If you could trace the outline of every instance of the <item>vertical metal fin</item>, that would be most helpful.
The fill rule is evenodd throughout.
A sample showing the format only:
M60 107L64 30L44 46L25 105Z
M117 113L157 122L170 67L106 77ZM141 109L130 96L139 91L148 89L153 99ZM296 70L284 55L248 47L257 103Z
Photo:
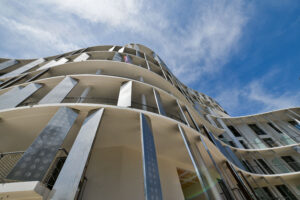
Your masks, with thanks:
M53 195L50 199L64 200L74 199L81 179L83 175L85 167L93 145L100 122L104 111L104 109L102 108L89 115L85 120L76 138L67 158L63 167L54 185L53 190L54 191Z
M75 86L78 82L78 81L68 76L67 76L42 99L39 103L39 104L56 103L60 103L68 94Z
M71 128L77 117L78 113L71 109L66 107L61 107L50 120L47 125L26 151L9 174L8 173L7 179L17 180L24 181L42 181L47 171L55 157L67 134Z

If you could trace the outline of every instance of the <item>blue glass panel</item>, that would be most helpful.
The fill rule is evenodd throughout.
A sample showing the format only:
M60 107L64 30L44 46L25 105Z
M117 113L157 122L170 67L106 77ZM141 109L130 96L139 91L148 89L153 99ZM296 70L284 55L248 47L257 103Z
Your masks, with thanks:
M76 119L78 115L78 113L71 109L66 107L61 107L50 120L47 125L42 131L39 135L29 147L6 178L8 179L26 181L42 181L47 171L55 157L59 148L60 148L66 136Z
M117 61L122 62L122 58L121 54L117 53L116 52L112 60L115 61Z
M163 107L161 100L160 94L154 89L153 90L154 94L157 105L159 112L159 114L166 116L166 114Z
M210 136L214 143L221 152L229 161L233 163L238 167L244 170L246 170L243 165L238 158L230 148L231 147L226 146L224 147L219 141L215 139L214 135L212 133L208 132L209 136Z
M152 131L150 119L145 116L145 115L141 113L140 115L141 125L142 151L143 149L143 158L144 180L144 185L145 199L148 200L162 200L162 194L160 180L157 160L156 153L155 145Z

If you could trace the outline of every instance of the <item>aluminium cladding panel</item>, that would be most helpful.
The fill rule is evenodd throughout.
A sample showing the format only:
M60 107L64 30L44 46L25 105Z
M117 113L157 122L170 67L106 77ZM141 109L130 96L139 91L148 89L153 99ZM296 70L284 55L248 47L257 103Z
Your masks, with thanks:
M166 116L166 113L163 107L161 99L159 92L157 92L153 87L153 91L156 103L158 108L159 114Z
M54 191L49 199L55 199L59 200L66 199L64 200L74 199L76 195L78 188L88 160L96 135L104 110L103 108L97 110L91 114L85 119L70 151L63 167L56 181L52 191Z
M53 60L44 65L37 69L40 70L50 68L58 65L66 63L68 60L68 59L63 57L56 61L57 60Z
M129 82L125 82L121 85L118 98L117 106L128 107L132 106L131 105L132 95L132 81L127 81Z
M86 53L83 53L81 54L72 61L74 62L78 62L87 60L90 56Z
M40 104L56 103L60 103L69 93L75 86L78 82L78 81L68 76L66 76L63 80L48 93L39 103Z
M40 64L44 62L46 60L43 58L39 58L41 59L38 59L27 64L13 71L3 75L3 76L0 77L0 78L4 78L16 76L31 69Z
M142 148L143 162L144 184L144 188L145 200L161 200L163 199L162 194L160 180L158 165L154 140L150 119L142 113L140 114L141 134Z
M0 70L2 70L12 66L18 63L18 61L14 59L13 59L0 63Z
M57 153L69 131L73 125L78 115L76 111L70 108L65 107L61 107L54 115L43 130L25 152L21 158L17 163L9 174L8 173L7 179L23 181L42 181L46 173L52 162L55 158Z
M21 87L16 87L12 89L6 93L0 96L0 109L10 108L14 108L15 107L21 103L29 97L35 92L43 86L40 84L34 83L30 83L32 84L29 84L25 87L21 89L19 88Z

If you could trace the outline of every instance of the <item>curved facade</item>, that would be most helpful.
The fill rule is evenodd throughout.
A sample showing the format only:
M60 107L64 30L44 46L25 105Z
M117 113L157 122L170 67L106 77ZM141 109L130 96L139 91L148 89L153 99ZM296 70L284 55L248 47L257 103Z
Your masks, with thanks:
M291 108L253 115L238 117L230 117L222 107L212 98L187 87L176 78L157 54L150 49L140 44L129 44L124 46L95 46L45 58L25 60L19 59L0 59L0 199L144 199L151 200L248 199L300 199L300 108Z

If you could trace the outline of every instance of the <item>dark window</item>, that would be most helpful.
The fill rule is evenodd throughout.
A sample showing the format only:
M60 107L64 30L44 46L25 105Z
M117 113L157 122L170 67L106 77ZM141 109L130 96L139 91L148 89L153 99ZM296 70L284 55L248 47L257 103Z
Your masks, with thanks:
M235 143L233 141L229 141L229 145L234 146L232 147L236 147Z
M259 162L269 174L274 174L273 170L263 161L265 160L259 159L258 160Z
M256 167L257 170L256 171L260 172L258 173L268 174L266 170L263 168L261 166L257 161L258 160L253 160L256 164L257 168ZM261 171L258 170L259 168L260 170Z
M242 162L246 169L250 172L255 173L255 171L248 161L246 160L242 160Z
M262 140L270 147L277 147L278 145L270 138L263 138Z
M300 171L300 167L299 163L295 161L293 157L289 156L282 156L281 158L295 171Z
M262 188L268 196L270 200L276 199L276 198L273 193L272 193L268 187L262 187Z
M228 127L234 135L234 136L239 137L241 137L240 133L232 126L228 126Z
M255 124L249 124L248 126L258 135L266 135L266 133L260 128Z
M249 149L248 145L242 140L239 140L239 141L245 149Z
M276 131L279 133L282 133L280 130L271 123L269 122L270 123L266 123Z
M300 130L300 124L299 124L295 121L289 121L290 124L296 128Z
M297 200L297 199L294 195L288 188L286 185L279 185L275 186L277 189L285 199L292 200Z

